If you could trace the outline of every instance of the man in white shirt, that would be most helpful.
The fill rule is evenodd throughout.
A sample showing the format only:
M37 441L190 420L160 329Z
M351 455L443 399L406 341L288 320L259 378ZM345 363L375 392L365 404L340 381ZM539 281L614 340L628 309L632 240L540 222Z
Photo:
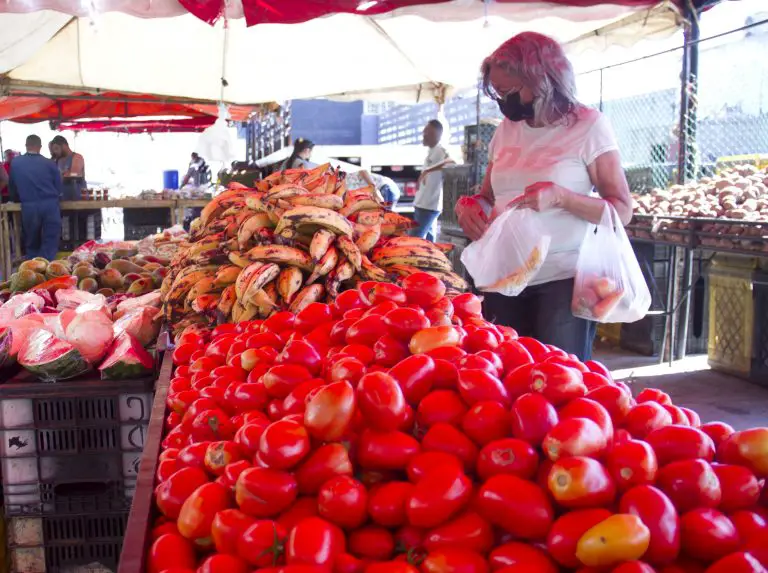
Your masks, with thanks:
M437 120L430 120L423 130L423 143L429 150L421 173L419 177L419 188L414 201L414 218L417 224L410 234L432 241L436 241L436 223L442 208L443 177L442 168L455 162L449 158L447 151L439 144L443 133L443 125Z

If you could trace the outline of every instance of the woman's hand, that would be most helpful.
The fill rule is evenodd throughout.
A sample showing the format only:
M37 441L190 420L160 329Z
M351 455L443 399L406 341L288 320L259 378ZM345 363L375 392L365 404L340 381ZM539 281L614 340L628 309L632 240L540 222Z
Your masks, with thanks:
M455 207L455 212L461 227L470 239L474 241L479 239L483 235L489 224L488 218L482 205L478 199L474 197L464 196L460 198Z
M556 208L563 208L567 199L571 192L563 187L551 182L538 182L529 186L525 189L523 194L513 200L509 203L508 207L527 208L540 212Z

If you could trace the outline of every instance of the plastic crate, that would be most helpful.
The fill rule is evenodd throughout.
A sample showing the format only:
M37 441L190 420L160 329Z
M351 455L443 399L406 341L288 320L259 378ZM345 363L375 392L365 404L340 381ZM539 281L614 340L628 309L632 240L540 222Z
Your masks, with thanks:
M454 212L454 208L460 197L470 195L472 186L470 165L456 165L447 167L443 169L443 205L442 212L440 216L440 224L445 226L458 228L458 221Z
M752 357L755 309L753 297L753 275L757 265L755 258L718 255L714 259L708 274L710 298L709 303L710 322L709 327L708 356L709 365L715 370L721 371L743 377L749 377L752 366Z
M472 176L471 180L477 183L481 183L486 172L490 160L489 153L489 145L495 133L498 124L497 120L489 123L484 123L465 126L464 131L464 137L465 163L472 167L470 171ZM473 172L476 158L477 159L478 173L476 177Z
M116 382L87 380L49 384L11 382L0 387L0 460L2 467L3 492L6 515L66 513L89 511L122 510L128 508L135 485L140 457L145 443L152 399L152 379Z
M60 516L30 517L12 517L7 520L8 554L11 573L56 573L61 571L78 572L114 571L117 567L127 520L127 512Z
M768 272L758 271L753 278L754 321L753 344L750 378L753 382L768 387Z

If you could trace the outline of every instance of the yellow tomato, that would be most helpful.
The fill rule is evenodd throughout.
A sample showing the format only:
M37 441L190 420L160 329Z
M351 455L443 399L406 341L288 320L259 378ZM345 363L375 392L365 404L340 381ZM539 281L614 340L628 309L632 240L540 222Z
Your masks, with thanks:
M650 542L650 531L637 516L628 514L614 514L585 532L579 540L577 546L576 556L584 565L592 567L600 567L611 566L621 562L639 560L647 550Z

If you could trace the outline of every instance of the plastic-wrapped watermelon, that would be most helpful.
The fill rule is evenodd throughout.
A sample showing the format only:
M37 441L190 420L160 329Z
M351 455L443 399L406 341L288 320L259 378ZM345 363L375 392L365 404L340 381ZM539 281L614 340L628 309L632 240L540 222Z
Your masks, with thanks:
M114 341L105 359L99 367L102 380L119 380L144 377L152 373L154 369L154 359L136 338L127 332L122 332Z
M58 338L48 331L40 328L29 332L27 338L22 345L17 358L19 364L26 369L46 381L53 381L69 379L84 373L89 369L89 365L77 349L69 343Z

